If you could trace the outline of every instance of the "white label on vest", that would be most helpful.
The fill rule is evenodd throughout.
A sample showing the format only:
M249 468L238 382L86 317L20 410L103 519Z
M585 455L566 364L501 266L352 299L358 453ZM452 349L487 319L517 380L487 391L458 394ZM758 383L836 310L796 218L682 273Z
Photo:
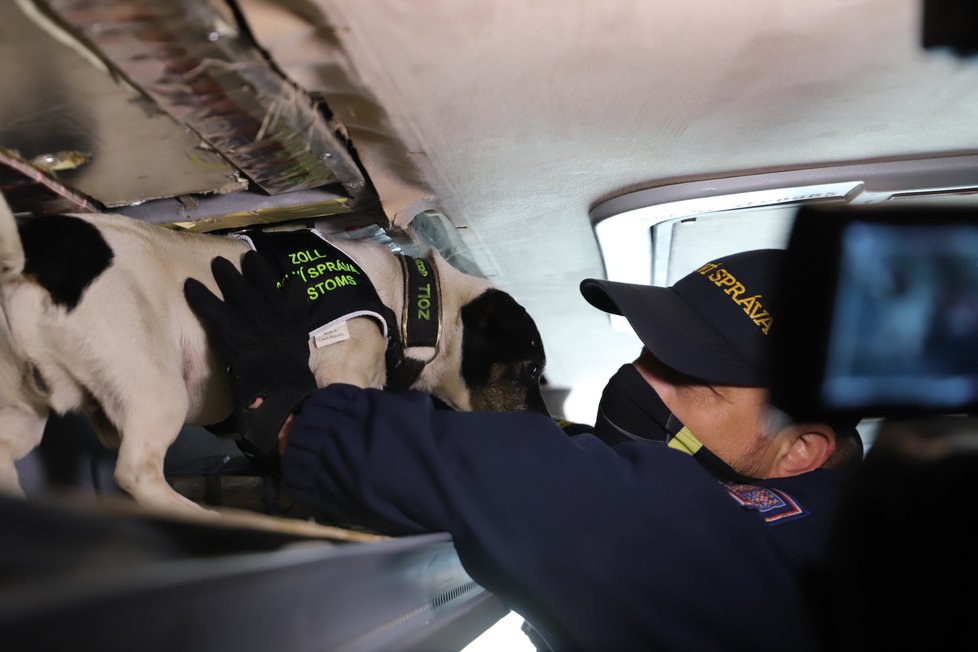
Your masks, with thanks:
M350 339L350 336L346 320L330 329L316 334L314 338L316 348L321 348Z

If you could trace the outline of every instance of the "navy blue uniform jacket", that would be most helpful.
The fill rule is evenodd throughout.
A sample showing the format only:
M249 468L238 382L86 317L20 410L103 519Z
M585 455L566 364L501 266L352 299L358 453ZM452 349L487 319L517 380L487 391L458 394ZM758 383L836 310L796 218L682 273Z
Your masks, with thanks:
M392 535L442 531L450 533L466 572L533 624L555 649L620 650L806 650L815 647L796 578L799 569L819 555L841 479L836 472L822 470L789 479L729 487L710 476L694 458L658 443L636 442L609 447L591 434L569 437L551 420L538 414L462 413L436 409L428 395L415 392L399 394L335 385L310 395L295 418L283 460L283 476L288 492L330 519L358 523Z

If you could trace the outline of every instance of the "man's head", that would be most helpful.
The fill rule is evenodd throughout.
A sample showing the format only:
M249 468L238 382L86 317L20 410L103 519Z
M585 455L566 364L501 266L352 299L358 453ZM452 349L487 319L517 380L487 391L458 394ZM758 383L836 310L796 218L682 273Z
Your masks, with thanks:
M639 374L691 436L693 443L702 445L741 475L756 478L789 476L836 464L854 449L827 424L773 423L768 403L770 334L777 326L777 288L784 251L768 249L737 253L705 264L668 288L635 285L588 279L581 283L583 297L600 309L625 316L645 346L642 354L633 364Z
M825 423L791 423L769 408L767 388L707 383L680 373L668 367L645 349L633 364L640 374L676 417L705 447L739 474L749 478L769 478L799 475L822 467L830 467L846 459L851 452L847 440L837 436L833 428Z

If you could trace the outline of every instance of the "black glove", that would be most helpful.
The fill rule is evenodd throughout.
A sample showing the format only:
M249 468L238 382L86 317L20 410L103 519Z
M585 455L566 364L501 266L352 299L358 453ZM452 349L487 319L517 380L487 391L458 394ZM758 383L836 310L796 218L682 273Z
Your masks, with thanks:
M274 273L255 251L248 251L242 261L243 276L227 259L217 257L212 260L212 273L224 297L223 302L195 278L187 278L184 289L186 300L228 358L234 410L233 416L240 436L238 444L242 451L266 465L273 467L277 458L277 435L290 414L307 395L316 389L316 382L308 364L309 353L306 320L308 305L303 288L297 283L287 283L284 293L277 288ZM258 398L264 399L258 408L249 408Z

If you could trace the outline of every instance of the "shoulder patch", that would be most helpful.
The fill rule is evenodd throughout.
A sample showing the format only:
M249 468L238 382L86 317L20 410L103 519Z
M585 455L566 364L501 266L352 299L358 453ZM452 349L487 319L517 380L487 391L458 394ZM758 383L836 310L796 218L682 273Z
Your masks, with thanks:
M96 227L77 217L58 215L27 218L19 223L18 227L25 254L24 274L32 277L49 292L54 302L64 306L70 311L77 306L85 289L109 267L113 258L113 251Z
M791 496L782 490L761 486L731 483L724 483L728 492L736 502L746 509L757 511L768 524L775 525L811 515Z

